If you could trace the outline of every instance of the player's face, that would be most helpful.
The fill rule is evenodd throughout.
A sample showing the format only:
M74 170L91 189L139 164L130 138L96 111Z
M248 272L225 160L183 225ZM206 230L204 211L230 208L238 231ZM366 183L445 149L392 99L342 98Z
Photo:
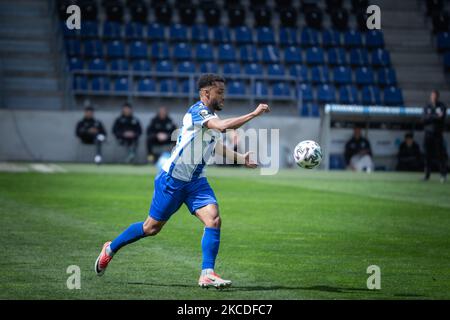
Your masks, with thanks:
M216 82L215 85L210 87L209 92L209 107L214 108L212 109L219 111L223 109L224 103L225 88L224 83L220 82Z

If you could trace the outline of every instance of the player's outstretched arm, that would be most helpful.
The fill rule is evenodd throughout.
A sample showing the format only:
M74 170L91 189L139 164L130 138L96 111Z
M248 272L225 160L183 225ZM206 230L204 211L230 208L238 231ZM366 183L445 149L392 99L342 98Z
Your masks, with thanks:
M211 119L206 122L206 128L218 130L221 132L225 132L228 129L236 129L240 127L252 119L266 112L270 112L270 107L266 104L259 104L257 108L252 112L242 116L227 119L223 119L215 118Z
M248 152L244 154L239 153L223 145L222 141L217 141L215 149L217 154L221 156L224 156L229 160L233 162L238 164L242 164L249 168L255 168L258 166L256 162L250 159L251 152Z

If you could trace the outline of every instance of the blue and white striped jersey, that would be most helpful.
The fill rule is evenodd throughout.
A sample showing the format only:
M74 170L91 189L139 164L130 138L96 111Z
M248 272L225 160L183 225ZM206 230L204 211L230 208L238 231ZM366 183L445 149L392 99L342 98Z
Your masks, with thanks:
M190 181L205 176L204 172L204 168L206 164L213 155L216 142L217 142L217 134L211 134L211 131L205 132L209 129L204 126L205 122L218 116L200 101L191 106L183 118L183 123L178 136L177 143L169 159L164 164L162 169L174 178L185 181Z

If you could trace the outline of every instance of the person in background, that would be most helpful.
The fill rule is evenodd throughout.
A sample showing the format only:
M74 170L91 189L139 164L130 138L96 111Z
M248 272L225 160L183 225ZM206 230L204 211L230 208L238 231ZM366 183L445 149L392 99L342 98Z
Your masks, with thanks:
M84 117L77 123L76 128L76 136L80 139L83 144L88 144L90 145L95 144L96 148L96 154L94 158L94 162L99 165L102 161L102 144L106 139L106 132L102 123L98 120L94 118L94 108L88 105L84 110Z
M161 107L158 111L157 115L151 120L148 126L146 131L147 135L147 142L148 160L153 163L156 163L163 152L168 151L174 146L174 141L172 141L171 136L173 132L177 127L172 120L168 115L168 111L165 107Z
M397 171L423 171L423 165L422 156L419 145L415 142L413 137L413 133L406 133L404 141L400 145L398 154L397 158L398 160L397 167Z
M445 128L446 111L446 107L439 99L439 91L433 90L430 95L430 102L424 109L423 115L424 133L425 168L425 175L423 179L425 181L429 180L432 168L433 162L435 159L439 164L441 177L440 180L443 184L447 179L447 156L448 158L443 136Z
M142 133L142 130L140 122L133 114L132 105L126 102L122 107L122 112L120 116L115 120L113 127L113 133L121 145L127 147L128 151L127 156L125 160L128 164L135 160L139 138Z
M368 140L362 136L360 127L356 126L352 137L346 144L344 157L348 168L354 171L362 171L371 172L374 168L374 164L372 158L372 153L370 144Z

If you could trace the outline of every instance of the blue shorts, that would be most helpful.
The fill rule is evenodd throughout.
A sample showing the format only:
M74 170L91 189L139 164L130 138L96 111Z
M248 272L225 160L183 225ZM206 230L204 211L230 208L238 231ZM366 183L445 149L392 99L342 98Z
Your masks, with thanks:
M185 203L191 213L194 214L196 210L209 204L217 204L217 200L213 191L205 177L199 178L188 182L177 179L169 175L165 171L161 170L159 174L155 177L153 198L149 212L149 216L158 221L166 221L180 208L183 203Z

